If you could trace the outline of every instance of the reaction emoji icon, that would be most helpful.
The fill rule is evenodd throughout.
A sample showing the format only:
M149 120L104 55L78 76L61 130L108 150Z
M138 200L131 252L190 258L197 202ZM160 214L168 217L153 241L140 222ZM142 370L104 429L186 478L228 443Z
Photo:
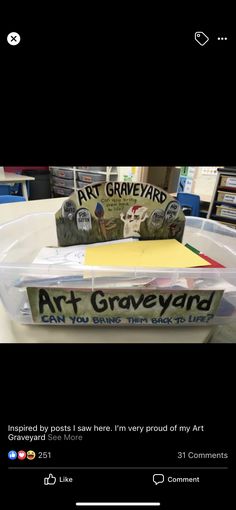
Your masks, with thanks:
M36 456L36 453L34 451L30 450L28 451L27 452L27 459L30 460L34 460Z
M12 450L8 452L8 458L11 460L15 460L17 457L17 452L13 450Z
M26 456L26 452L22 450L20 451L18 451L18 459L21 460L25 460Z

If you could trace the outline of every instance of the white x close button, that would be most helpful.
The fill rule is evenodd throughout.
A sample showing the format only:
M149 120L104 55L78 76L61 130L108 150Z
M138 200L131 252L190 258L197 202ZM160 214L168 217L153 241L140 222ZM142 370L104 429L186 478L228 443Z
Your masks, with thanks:
M7 41L9 44L14 46L19 44L21 39L19 34L15 32L10 32L12 33L9 33L7 37Z

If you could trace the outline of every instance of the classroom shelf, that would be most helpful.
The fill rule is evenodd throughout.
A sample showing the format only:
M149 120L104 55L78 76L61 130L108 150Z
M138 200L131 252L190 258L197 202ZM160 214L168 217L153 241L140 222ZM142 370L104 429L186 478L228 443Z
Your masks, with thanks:
M208 214L207 218L212 219L219 222L224 224L232 228L236 229L236 169L226 168L218 168L218 171L215 188L212 196L212 200L210 205Z
M53 196L67 196L71 194L74 190L78 190L87 185L102 181L117 180L117 170L114 170L114 167L49 167L50 172L51 176L51 187Z

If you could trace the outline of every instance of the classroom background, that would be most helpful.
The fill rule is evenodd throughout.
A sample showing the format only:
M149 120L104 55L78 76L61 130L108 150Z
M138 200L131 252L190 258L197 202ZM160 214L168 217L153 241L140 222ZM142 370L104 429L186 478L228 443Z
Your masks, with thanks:
M61 205L63 200L76 190L90 184L102 181L145 182L160 187L178 199L186 216L191 216L213 220L232 229L236 230L236 167L126 167L68 167L64 166L32 167L19 166L15 167L0 167L0 225L28 214L47 212L55 212ZM46 341L46 329L36 326L31 328L12 322L2 309L0 304L0 321L7 341L32 341L32 333L35 341ZM227 326L219 326L213 331L211 327L193 328L191 332L191 341L201 343L206 341L217 342L234 342L236 338L236 328L235 323ZM175 339L171 332L164 328L161 332L162 342L188 342L189 332L181 328L175 332ZM101 341L110 342L110 336L109 329L96 333L96 340L91 330L86 332L88 342ZM50 332L51 340L57 342L64 342L65 331L61 328L56 331L55 336L53 328ZM143 342L144 332L140 331L129 331L129 342ZM123 340L118 329L111 332L115 342ZM149 334L150 340L154 342L158 341L159 332L155 331ZM78 341L77 334L74 330L70 335L70 341ZM217 258L217 254L213 253L213 258Z
M181 204L186 215L190 215L217 220L231 228L236 228L236 167L199 167L195 166L173 167L107 167L103 166L91 167L45 167L26 167L21 166L17 167L0 167L0 204L10 201L37 200L69 196L74 190L95 182L112 180L136 182L146 182L158 186L177 197Z

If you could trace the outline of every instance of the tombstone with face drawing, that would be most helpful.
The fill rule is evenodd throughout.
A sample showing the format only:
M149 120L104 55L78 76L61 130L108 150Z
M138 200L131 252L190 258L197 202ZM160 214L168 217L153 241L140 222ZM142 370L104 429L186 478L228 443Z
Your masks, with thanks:
M175 200L174 200L170 202L169 203L166 208L165 213L165 221L167 225L169 225L173 223L176 219L178 216L180 209L180 204Z
M181 209L180 204L176 201L172 200L168 205L166 209L165 214L164 221L166 225L168 234L168 238L176 238L178 241L180 236L181 237L182 233L182 223L179 218L179 212Z

